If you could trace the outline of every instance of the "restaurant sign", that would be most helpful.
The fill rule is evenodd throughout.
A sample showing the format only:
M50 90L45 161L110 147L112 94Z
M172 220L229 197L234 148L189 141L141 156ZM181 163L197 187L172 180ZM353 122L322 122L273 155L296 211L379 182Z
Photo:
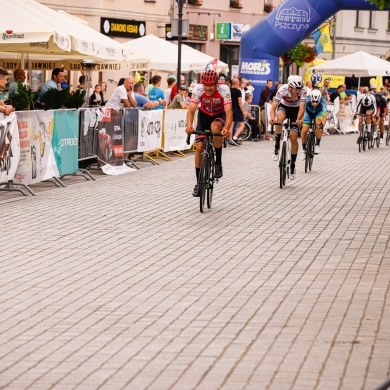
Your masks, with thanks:
M107 36L112 36L128 38L138 38L144 36L146 32L146 21L127 20L123 19L105 18L101 18L100 29L101 33Z

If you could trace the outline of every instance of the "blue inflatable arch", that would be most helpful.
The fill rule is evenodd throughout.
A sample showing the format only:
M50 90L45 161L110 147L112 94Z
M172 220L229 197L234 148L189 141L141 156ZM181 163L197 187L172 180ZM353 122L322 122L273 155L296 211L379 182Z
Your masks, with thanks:
M267 79L277 80L279 76L279 57L287 52L318 28L327 19L341 10L378 10L366 0L287 0L270 13L267 17L252 27L241 39L239 73L252 81L255 88L255 95L252 104L257 104L261 90L264 86Z

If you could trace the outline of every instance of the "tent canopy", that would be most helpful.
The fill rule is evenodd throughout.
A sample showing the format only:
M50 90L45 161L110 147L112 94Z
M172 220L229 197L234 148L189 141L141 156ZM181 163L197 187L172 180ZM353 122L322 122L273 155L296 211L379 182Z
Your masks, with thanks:
M324 63L313 67L310 69L318 73L325 74L341 75L349 77L360 77L383 76L390 76L390 62L381 59L377 57L362 51L360 51Z
M0 52L35 54L47 56L53 55L65 58L83 59L84 58L111 61L148 61L148 57L140 57L136 55L122 44L98 32L65 13L58 12L33 0L13 0L7 3L7 13L10 17L5 17L0 20L0 26L3 38L0 43Z
M153 70L172 72L177 71L178 51L178 46L152 34L150 34L143 37L124 43L125 46L145 56L150 57L150 61L149 68ZM193 71L198 72L203 71L208 63L214 59L213 57L194 49L182 43L181 60L181 71L186 72ZM217 66L218 71L228 71L228 65L222 61L218 61Z

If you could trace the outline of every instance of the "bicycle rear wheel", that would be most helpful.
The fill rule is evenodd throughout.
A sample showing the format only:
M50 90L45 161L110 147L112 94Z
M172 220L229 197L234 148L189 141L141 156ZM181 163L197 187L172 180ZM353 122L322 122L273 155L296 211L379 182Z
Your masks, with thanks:
M213 193L214 184L215 180L214 178L215 174L215 163L214 156L211 156L210 160L209 171L209 178L206 190L207 190L207 206L209 209L211 208Z
M248 122L244 122L244 128L242 132L240 134L240 138L243 140L248 140L251 136L251 127Z
M283 142L282 144L282 148L280 152L279 166L280 176L280 188L282 189L286 182L287 166L287 146L286 142Z
M363 151L366 151L367 141L368 141L367 137L367 133L365 131L363 134L362 145Z
M207 179L208 173L208 157L206 153L203 153L202 158L201 167L200 171L198 185L200 198L200 212L203 213L204 211L205 202L206 198L206 185L208 181Z

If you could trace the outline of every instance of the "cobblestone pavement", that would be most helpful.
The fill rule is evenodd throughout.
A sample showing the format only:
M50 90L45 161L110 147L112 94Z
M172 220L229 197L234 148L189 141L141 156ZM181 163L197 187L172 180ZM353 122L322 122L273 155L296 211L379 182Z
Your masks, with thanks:
M200 215L198 201L191 196L195 176L192 154L155 166L141 162L142 169L126 175L111 177L98 174L96 183L75 177L66 179L66 189L43 183L32 187L39 195L26 197L13 193L0 193L2 237L0 271L0 387L6 389L233 389L373 389L389 377L390 363L390 216L390 146L359 153L354 135L323 137L321 154L315 158L313 172L305 174L300 160L296 181L289 181L283 190L279 189L277 164L272 161L272 143L267 141L228 148L224 152L224 178L217 184L212 208Z

